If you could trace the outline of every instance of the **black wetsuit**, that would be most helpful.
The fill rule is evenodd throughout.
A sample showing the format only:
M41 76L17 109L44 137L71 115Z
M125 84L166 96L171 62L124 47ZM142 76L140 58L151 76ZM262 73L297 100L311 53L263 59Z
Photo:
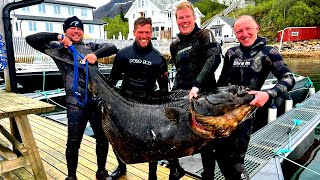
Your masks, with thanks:
M78 162L78 152L87 123L89 121L92 127L96 140L96 148L98 171L99 172L105 169L108 147L108 141L103 131L101 123L102 117L101 110L92 100L92 93L88 92L88 101L84 106L78 101L84 102L85 92L85 74L80 69L79 72L78 91L81 95L77 99L73 92L74 67L71 65L53 58L53 59L58 67L64 82L66 93L67 114L68 122L68 135L66 152L66 156L68 171L68 176L76 176L76 170ZM27 36L26 40L29 45L43 53L48 49L63 48L63 46L57 42L58 33L48 33L44 32ZM100 44L90 43L85 46L92 50L98 58L110 56L118 51L114 45L106 43L107 44ZM78 45L85 45L82 42L78 43L72 43L79 53L84 52L83 46Z
M140 48L134 41L133 45L124 48L119 51L116 56L114 61L112 70L108 79L109 82L114 85L120 80L123 80L121 86L121 90L124 94L128 93L132 93L131 96L143 97L147 94L153 93L156 89L156 81L158 82L160 90L164 92L168 92L168 77L167 64L165 59L158 51L154 49L151 43L145 48Z
M220 54L221 50L219 43L217 43L211 31L206 29L200 30L196 24L194 29L189 35L184 35L178 34L178 39L171 44L170 49L173 64L175 65L177 72L174 83L173 90L180 89L189 90L193 87L197 87L203 92L207 91L211 91L216 87L215 72L221 62Z
M286 67L280 54L275 48L266 46L266 41L263 37L258 37L254 44L250 47L238 46L229 49L226 53L224 61L224 66L220 77L218 81L218 86L224 86L230 83L236 85L241 85L250 87L253 90L260 90L269 73L272 72L278 80L278 83L271 89L267 90L271 99L280 96L284 93L291 90L295 83L294 77L290 70ZM235 131L228 137L214 140L202 150L202 154L207 158L203 161L204 169L203 179L214 179L214 174L215 160L217 160L219 167L221 171L227 180L248 179L248 176L245 170L244 163L244 159L248 146L250 138L252 124L254 116L239 125Z
M123 80L121 86L121 91L122 95L137 100L142 101L146 100L145 97L150 96L156 89L156 82L158 82L159 90L164 93L168 91L168 70L167 63L164 57L157 50L153 48L151 41L148 46L144 48L139 47L135 41L133 45L125 47L118 52L115 58L113 65L112 70L108 79L109 83L115 85L119 80ZM156 179L157 162L149 162L149 179ZM119 168L125 169L125 165L117 156Z
M172 61L176 68L177 72L174 83L173 90L182 89L186 90L190 90L192 87L196 87L200 89L200 92L206 92L213 91L216 87L215 72L221 62L221 56L220 58L221 49L220 45L216 41L211 31L206 29L202 30L195 24L195 28L190 34L186 35L178 34L179 39L173 42L170 47L170 51L172 56Z

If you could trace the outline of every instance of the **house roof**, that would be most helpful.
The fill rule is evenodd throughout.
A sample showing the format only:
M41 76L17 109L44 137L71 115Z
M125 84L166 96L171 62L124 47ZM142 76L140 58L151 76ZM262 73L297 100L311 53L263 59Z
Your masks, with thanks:
M96 7L86 4L79 3L67 2L62 1L50 0L44 0L43 4L44 3L58 4L63 5L68 5L72 6L85 7L96 9Z
M224 21L229 25L233 27L234 23L235 23L235 19L233 18L228 17L224 16L217 16L220 18Z
M208 26L212 24L213 21L217 18L219 18L229 25L233 27L235 20L234 18L230 18L225 16L217 15L214 16L208 20L204 22L201 26L202 29L204 29L208 27Z
M171 0L152 0L148 0L151 2L160 9L165 9L169 3L170 4L171 4ZM174 0L172 0L172 1L176 1Z
M57 22L62 22L62 23L64 22L66 18L56 18L50 17L36 16L20 15L14 14L16 15L12 15L15 17L19 20L25 20L36 21L40 21ZM92 20L83 20L81 21L85 24L89 24L100 25L107 24L106 22L96 19Z

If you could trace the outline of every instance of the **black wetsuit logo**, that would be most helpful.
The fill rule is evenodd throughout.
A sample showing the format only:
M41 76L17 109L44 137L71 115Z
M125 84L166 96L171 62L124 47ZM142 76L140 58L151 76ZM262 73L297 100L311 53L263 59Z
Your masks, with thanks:
M152 62L147 60L137 59L131 59L130 58L129 63L134 64L142 64L151 66L152 64Z
M240 61L242 60L239 61L235 60L233 64L233 67L250 67L251 63L250 61Z

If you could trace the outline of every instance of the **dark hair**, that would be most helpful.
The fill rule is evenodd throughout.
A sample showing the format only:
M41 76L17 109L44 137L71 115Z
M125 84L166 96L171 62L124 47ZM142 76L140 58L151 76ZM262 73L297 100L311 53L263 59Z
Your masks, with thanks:
M79 27L83 32L83 24L81 20L76 16L71 17L67 18L64 22L63 27L64 32L66 32L67 29L71 27Z
M139 17L139 18L135 20L134 25L134 31L136 29L138 25L143 25L141 26L148 24L152 25L152 21L150 17L147 18L143 17Z

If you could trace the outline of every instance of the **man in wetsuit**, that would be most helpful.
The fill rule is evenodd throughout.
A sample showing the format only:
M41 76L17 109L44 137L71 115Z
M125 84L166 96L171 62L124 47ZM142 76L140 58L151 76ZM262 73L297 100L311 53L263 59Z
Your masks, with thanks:
M105 169L108 150L108 141L103 131L101 122L102 120L102 115L101 110L92 100L93 95L89 91L87 94L87 103L83 104L78 102L85 102L85 95L86 89L85 84L85 75L83 72L79 73L78 91L80 96L76 97L73 91L74 77L74 69L73 65L57 60L53 58L62 75L65 87L66 93L67 116L68 120L68 133L66 155L68 174L67 180L73 180L77 179L76 172L78 161L79 150L82 139L88 120L89 120L96 139L96 149L98 169L96 173L96 178L99 180L111 179L108 173ZM81 55L85 50L83 49L90 49L94 52L87 55L83 58L91 62L95 62L99 58L106 57L118 52L117 48L111 44L100 44L90 43L85 45L82 41L83 37L83 22L75 16L65 19L63 26L64 34L64 38L62 38L62 34L56 33L51 33L43 32L27 36L26 40L29 45L43 53L48 49L62 48L66 48L72 44ZM58 40L61 44L54 42Z
M144 100L146 97L155 92L156 88L156 82L158 83L160 92L168 92L168 77L167 64L165 59L153 46L151 42L152 32L152 23L151 18L139 17L134 24L134 30L135 42L131 45L120 50L117 54L114 61L112 70L108 80L111 84L116 85L117 82L122 79L121 90L122 95L133 99ZM126 164L124 163L117 157L119 166L117 168L111 175L113 179L117 179L123 175L126 171ZM153 180L157 179L156 171L157 169L157 162L149 162L149 180ZM174 179L175 175L170 173L170 177Z
M284 63L282 57L278 51L274 48L266 45L266 39L257 35L260 27L252 16L245 15L240 17L235 21L234 30L236 36L240 43L240 45L229 49L226 53L224 60L224 64L221 75L218 81L218 86L224 86L229 84L240 85L248 87L253 90L248 93L256 96L249 105L260 107L264 105L268 100L278 97L292 89L295 83L293 75ZM237 128L229 137L218 139L211 141L211 148L206 148L205 153L209 163L204 164L204 171L202 179L214 179L214 174L215 160L216 160L222 173L227 180L249 179L248 175L245 170L244 163L245 154L247 150L250 138L252 124L254 116L240 124ZM266 91L260 91L270 71L278 78L278 83L272 88Z
M214 36L210 30L206 29L200 29L195 22L196 19L193 6L190 2L182 2L176 6L176 19L179 30L178 39L171 44L170 49L173 64L175 65L177 72L174 83L173 90L181 89L190 90L189 99L197 98L199 92L208 92L213 91L216 87L215 72L221 62L220 54L221 48L218 42L214 38ZM200 150L203 164L208 164L206 155Z

